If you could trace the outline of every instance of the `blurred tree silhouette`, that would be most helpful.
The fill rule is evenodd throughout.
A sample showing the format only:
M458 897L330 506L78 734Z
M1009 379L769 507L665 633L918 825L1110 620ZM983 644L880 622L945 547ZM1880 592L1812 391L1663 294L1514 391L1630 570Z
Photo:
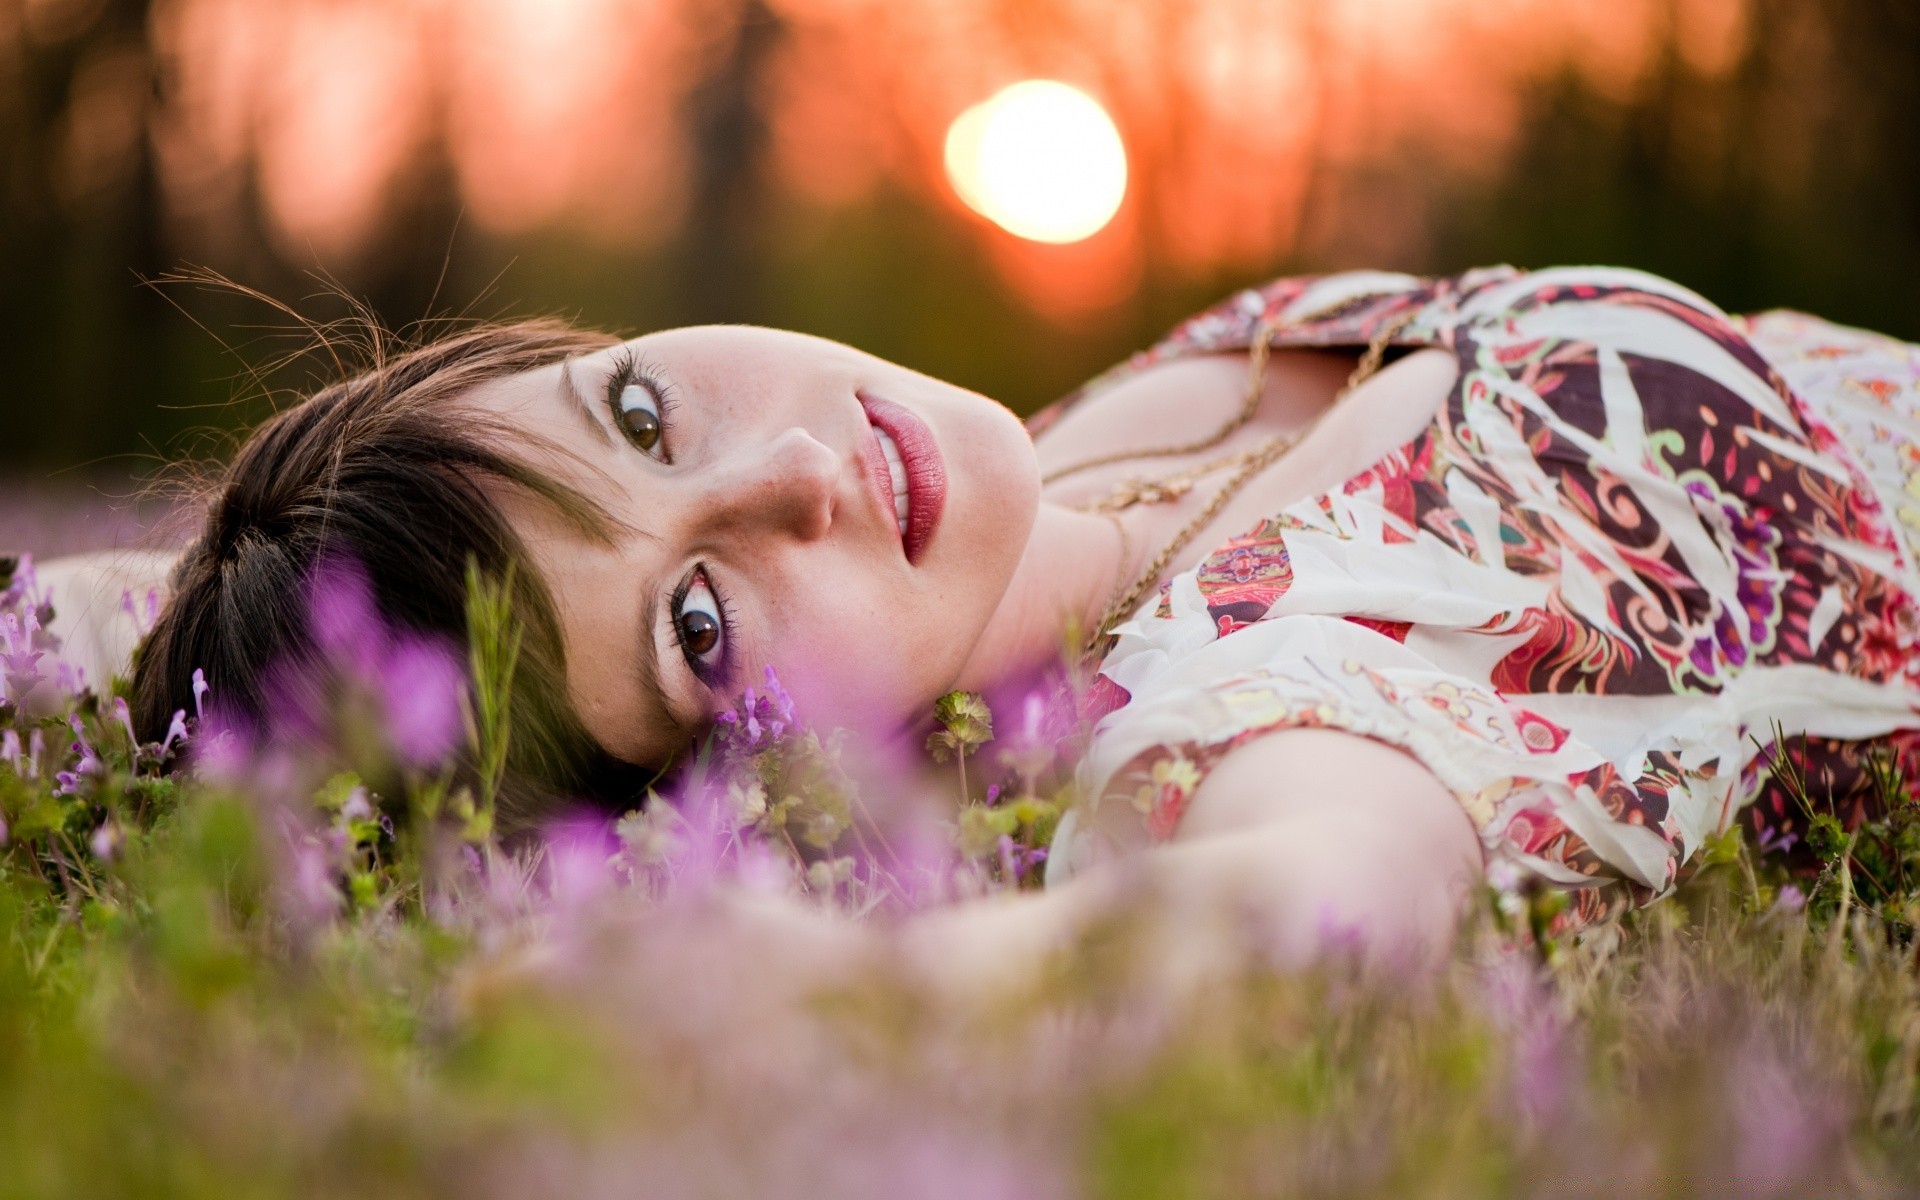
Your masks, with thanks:
M769 133L761 99L766 92L768 64L783 34L781 19L760 0L740 0L717 68L691 94L686 105L692 156L687 223L679 240L675 275L685 295L686 323L767 321L760 286L769 253L767 222L772 189L766 162Z
M1675 2L1667 0L1667 30L1659 53L1630 97L1613 100L1571 69L1543 82L1532 96L1522 134L1491 183L1455 190L1436 224L1433 259L1448 266L1500 260L1533 266L1578 261L1638 266L1674 277L1734 312L1786 306L1920 340L1920 7L1907 0L1748 0L1746 51L1734 69L1719 78L1704 76L1681 53Z
M263 314L237 297L199 290L145 287L182 265L156 161L155 136L172 117L168 69L153 49L156 0L0 0L0 156L6 186L0 197L0 333L8 421L0 441L0 468L73 469L83 476L139 474L183 447L178 435L190 429L229 428L259 415L259 403L226 408L243 366L193 325L202 323L225 337ZM450 172L436 140L395 192L373 244L344 283L378 312L412 318L430 311L457 225L458 202ZM227 256L211 266L274 295L294 299L316 291L317 280L273 248L250 170L244 196L224 230Z
M1484 262L1612 261L1669 274L1735 311L1786 304L1910 337L1920 337L1920 9L1912 0L1742 0L1746 38L1733 62L1702 66L1690 52L1686 24L1695 0L1656 0L1667 22L1630 87L1600 82L1584 63L1538 63L1519 132L1495 161L1473 164L1433 141L1374 146L1368 158L1332 147L1336 97L1291 114L1312 124L1305 202L1285 255L1198 273L1149 236L1140 287L1097 318L1063 324L1036 314L983 251L982 234L911 181L889 176L859 200L798 204L771 163L779 62L795 42L799 8L776 0L678 0L700 31L699 74L681 94L684 218L662 237L626 244L562 222L509 236L465 221L444 93L429 83L425 137L383 189L377 222L350 257L324 260L276 227L261 193L259 147L247 147L214 245L180 220L182 187L155 148L181 118L176 63L163 58L154 29L185 0L0 0L0 352L5 370L0 470L35 478L105 458L115 475L204 444L180 436L192 428L231 429L259 412L227 403L243 368L194 322L245 344L265 314L230 297L179 287L160 297L137 282L193 261L295 302L322 289L310 272L323 267L391 323L444 311L557 312L626 331L706 320L761 321L836 337L1030 409L1154 336L1170 322L1231 288L1277 272L1367 265L1442 272ZM1135 165L1143 172L1187 171L1180 130L1205 112L1191 95L1163 105L1171 142ZM1324 14L1306 3L1263 26L1271 36L1316 37ZM1186 192L1141 187L1137 202L1142 222ZM1049 18L1047 45L1073 39L1064 11ZM1163 25L1206 6L1168 2ZM1138 87L1183 89L1193 80L1152 77ZM1259 220L1257 205L1220 220ZM1309 67L1333 52L1315 41ZM1040 21L1006 10L993 20Z
M156 272L164 262L161 206L148 129L159 102L160 80L146 40L152 0L105 0L101 3L15 3L0 8L0 164L4 164L4 191L0 191L0 338L5 340L7 419L0 447L4 459L67 463L102 450L117 439L88 435L125 416L145 380L167 374L167 335L155 300L134 288L136 274Z

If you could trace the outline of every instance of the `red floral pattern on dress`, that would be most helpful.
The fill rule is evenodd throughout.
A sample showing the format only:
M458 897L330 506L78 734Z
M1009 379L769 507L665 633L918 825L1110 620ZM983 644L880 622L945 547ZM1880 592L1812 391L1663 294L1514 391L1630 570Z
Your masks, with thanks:
M1920 349L1913 355L1913 384L1795 389L1747 335L1752 327L1651 276L1595 269L1525 275L1503 269L1438 280L1325 277L1282 280L1215 306L1079 394L1171 357L1246 347L1264 327L1276 346L1363 345L1392 320L1397 344L1450 349L1461 369L1444 409L1416 437L1328 495L1296 505L1221 546L1187 577L1215 640L1276 618L1336 617L1460 685L1379 685L1383 702L1460 708L1441 733L1393 732L1397 718L1290 701L1260 725L1235 708L1222 731L1141 752L1113 776L1123 792L1174 760L1205 768L1231 747L1279 725L1330 723L1420 745L1441 778L1479 779L1492 759L1511 756L1511 783L1478 785L1471 807L1487 839L1569 883L1627 878L1626 898L1641 902L1670 885L1706 830L1744 819L1768 847L1791 844L1806 816L1785 806L1765 766L1769 726L1696 734L1685 716L1728 694L1741 722L1784 695L1753 697L1743 681L1756 670L1867 701L1893 729L1881 737L1794 739L1802 767L1850 821L1868 812L1867 756L1920 745L1920 616L1912 539L1920 539L1920 455L1880 456L1901 469L1914 507L1905 532L1892 520L1900 486L1868 472L1827 418L1841 390L1920 422ZM1345 538L1343 557L1433 574L1424 591L1385 567L1376 572L1380 605L1298 602L1294 540ZM1527 766L1534 759L1607 759L1587 746L1638 738L1648 748L1554 777ZM1486 614L1469 622L1455 616L1463 578L1536 598L1510 603L1471 593ZM1147 624L1190 620L1167 584ZM1582 895L1575 912L1590 918L1615 905L1619 891ZM1339 672L1307 662L1287 686L1307 689ZM1156 835L1184 804L1149 804ZM1107 667L1133 686L1128 670L1124 637ZM1373 516L1364 533L1340 514L1358 503ZM1793 362L1831 366L1840 359L1803 348ZM1266 662L1253 673L1279 679L1295 668ZM1643 723L1627 715L1639 704L1665 704ZM1669 862L1650 867L1647 847L1665 844ZM1300 312L1330 289L1336 303ZM1602 824L1631 831L1592 840Z

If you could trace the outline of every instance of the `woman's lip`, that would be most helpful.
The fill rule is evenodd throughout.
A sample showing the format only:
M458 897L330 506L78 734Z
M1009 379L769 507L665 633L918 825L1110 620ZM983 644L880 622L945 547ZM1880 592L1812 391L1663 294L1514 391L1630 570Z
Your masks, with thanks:
M876 424L869 414L866 435L860 442L859 455L862 467L879 513L887 530L892 533L904 552L905 537L899 526L894 502L892 477L879 441L879 434Z
M871 423L885 431L898 448L907 475L909 512L904 539L905 554L911 564L918 564L932 538L941 516L947 486L943 460L931 430L916 414L895 402L861 391L856 394ZM891 484L886 489L888 515L892 514Z

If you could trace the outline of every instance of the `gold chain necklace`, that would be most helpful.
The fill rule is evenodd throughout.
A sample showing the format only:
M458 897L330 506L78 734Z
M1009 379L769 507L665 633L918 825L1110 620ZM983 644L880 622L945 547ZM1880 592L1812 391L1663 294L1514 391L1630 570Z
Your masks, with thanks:
M1106 495L1085 503L1081 510L1108 516L1122 533L1122 571L1131 543L1115 514L1138 504L1172 502L1186 495L1199 480L1216 471L1233 467L1233 473L1194 519L1181 528L1129 588L1118 584L1080 652L1083 663L1092 660L1116 623L1135 608L1159 584L1161 576L1174 559L1246 483L1305 439L1331 411L1380 369L1388 346L1420 313L1416 308L1384 324L1375 334L1351 375L1335 397L1297 433L1278 435L1249 450L1153 480L1136 476L1117 485ZM1042 478L1044 483L1099 466L1119 462L1199 452L1219 444L1252 419L1261 398L1273 327L1264 320L1257 328L1249 353L1249 381L1241 409L1207 440L1172 448L1104 455L1062 468Z
M1044 474L1041 480L1043 486L1093 468L1118 463L1199 453L1217 446L1250 421L1257 411L1261 397L1273 330L1271 322L1263 319L1256 327L1249 349L1248 379L1240 409L1212 435L1195 442L1155 449L1121 451L1094 457Z

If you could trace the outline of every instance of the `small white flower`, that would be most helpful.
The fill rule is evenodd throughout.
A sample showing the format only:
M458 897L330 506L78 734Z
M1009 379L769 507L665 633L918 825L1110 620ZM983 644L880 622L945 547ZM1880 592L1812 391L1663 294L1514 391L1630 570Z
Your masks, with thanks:
M1523 881L1522 873L1516 865L1504 860L1496 860L1488 865L1485 875L1486 883L1503 897L1516 896Z
M646 808L622 817L616 825L616 835L634 860L641 864L652 865L664 863L679 852L680 842L672 827L677 821L677 816L669 805L650 794Z
M734 825L739 828L756 824L767 813L767 796L763 783L756 778L744 784L737 780L730 782L727 795Z
M828 892L851 880L854 862L851 857L844 856L833 859L817 861L809 865L807 875L809 886L818 891Z

